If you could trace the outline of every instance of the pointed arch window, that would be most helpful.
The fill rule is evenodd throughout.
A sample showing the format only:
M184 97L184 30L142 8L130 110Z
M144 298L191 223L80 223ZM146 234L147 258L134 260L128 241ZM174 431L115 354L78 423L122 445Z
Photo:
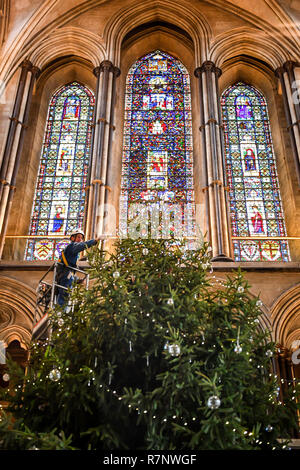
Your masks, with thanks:
M75 229L83 227L85 192L91 149L91 127L93 116L95 99L93 93L86 87L76 82L73 82L62 87L53 95L49 107L41 158L32 212L29 234L35 238L28 239L25 255L25 260L49 260L58 258L61 251L68 242L63 237Z
M230 209L234 256L236 261L290 261L290 256L285 225L274 153L267 107L264 96L253 86L240 82L226 89L221 99L225 138L225 147L226 163L230 196Z
M189 74L183 65L176 59L161 51L155 51L138 60L129 70L126 83L125 113L121 192L120 205L120 236L128 236L129 224L132 215L131 210L137 204L141 222L140 235L144 235L143 230L155 237L171 238L180 234L186 236L194 234L194 211L192 137L190 83ZM164 224L164 219L172 222Z

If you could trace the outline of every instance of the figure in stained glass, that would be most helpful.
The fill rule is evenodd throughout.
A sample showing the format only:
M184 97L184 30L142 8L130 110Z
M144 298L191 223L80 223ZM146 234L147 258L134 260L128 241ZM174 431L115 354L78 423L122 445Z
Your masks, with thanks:
M70 122L66 121L64 122L63 123L62 127L63 131L64 131L69 134L70 133L72 132L72 126Z
M255 234L259 234L264 233L263 224L263 219L261 214L258 209L257 205L254 205L252 206L253 214L251 218L253 229L253 230Z
M66 144L62 144L59 149L59 158L58 162L57 173L56 171L57 176L71 176L72 174L72 166L74 158L74 149L75 151L74 145Z
M251 148L247 148L244 154L245 168L246 171L256 170L255 156L253 151Z
M52 232L60 232L63 226L64 221L63 214L63 207L59 206L56 206L56 212L53 219L53 223Z
M167 127L166 123L162 122L158 121L151 122L149 125L149 132L152 134L161 134L165 132L167 128Z
M80 98L76 97L71 97L67 99L65 103L63 112L62 119L71 119L69 120L75 119L79 119L80 111Z
M243 119L247 120L248 119L252 119L253 116L251 102L248 96L241 95L236 98L236 113L237 119Z

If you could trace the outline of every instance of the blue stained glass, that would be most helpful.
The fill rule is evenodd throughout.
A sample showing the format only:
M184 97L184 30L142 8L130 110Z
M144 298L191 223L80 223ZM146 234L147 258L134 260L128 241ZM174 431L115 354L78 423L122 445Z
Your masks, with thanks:
M233 238L234 256L236 261L290 261L288 242L285 239L286 231L282 207L275 159L273 149L267 106L263 95L252 86L240 82L226 89L222 97L221 102L224 126L226 162L230 201L231 226Z

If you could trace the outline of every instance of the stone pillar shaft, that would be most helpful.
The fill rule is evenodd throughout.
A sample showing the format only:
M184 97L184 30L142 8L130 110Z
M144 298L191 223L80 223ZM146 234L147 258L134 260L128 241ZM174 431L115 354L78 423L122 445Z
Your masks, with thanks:
M289 61L282 66L275 70L275 75L279 78L281 86L285 113L287 123L287 127L290 137L296 172L298 185L300 187L300 106L295 102L293 89L295 84L296 84L294 72L294 63Z
M24 91L28 72L32 65L30 61L26 60L21 63L21 72L18 85L13 109L7 136L0 170L0 200L2 195L4 187L7 183L6 177L7 175L7 170L9 166L13 146L15 142L15 138L17 127L19 123L19 118L24 95Z
M113 72L112 83L111 107L110 114L110 121L108 138L107 157L107 165L105 178L104 195L104 207L109 203L109 196L112 189L112 179L114 170L113 166L112 151L113 138L115 130L114 122L116 93L116 88L117 78L120 74L120 70L116 67L115 67ZM103 214L103 233L108 233L109 227L110 218L110 214Z
M230 254L232 245L231 236L230 204L229 197L229 192L226 169L225 153L224 142L224 127L222 123L221 101L220 96L218 79L222 72L218 68L215 74L215 81L214 85L215 89L215 97L216 113L219 125L218 126L219 135L219 139L217 139L218 147L219 163L220 173L222 174L223 182L223 187L221 193L221 212L222 222L224 234L224 245L225 253Z
M211 240L211 222L209 216L210 211L209 208L208 182L207 156L206 146L205 125L204 107L202 98L203 94L203 78L199 68L195 70L195 75L198 79L199 99L200 121L200 127L199 129L201 133L201 142L203 154L203 178L204 186L202 190L205 196L205 208L206 212L205 216L208 239Z
M0 236L0 258L1 258L4 246L9 217L10 212L16 187L16 182L22 153L24 144L24 140L28 125L29 116L34 87L36 79L39 73L39 69L28 62L22 63L22 70L16 98L13 115L20 117L21 105L24 104L24 112L22 118L22 122L18 119L15 124L20 124L21 128L17 141L11 144L10 152L4 155L7 159L7 154L10 157L6 163L3 161L2 169L3 173L6 165L5 177L5 186L2 186L1 199ZM14 140L16 135L16 127L13 131L9 128L7 141ZM27 89L25 88L27 72L31 72L31 77L30 77ZM16 151L13 156L13 147L16 147Z
M95 151L96 131L96 120L99 113L99 101L100 79L100 67L96 67L93 71L94 74L97 78L95 98L95 105L93 121L92 127L91 144L91 156L89 168L87 178L86 193L85 198L84 224L87 238L91 238L91 219L93 202L94 188L92 184L92 179L94 167Z
M94 72L97 76L97 97L95 123L93 145L92 165L87 219L87 231L90 237L95 237L103 233L103 213L107 180L107 174L112 140L111 133L114 128L113 123L114 112L113 114L114 101L115 77L119 75L119 70L109 61L103 61L100 65Z
M225 167L224 158L224 147L222 142L223 136L220 130L220 120L221 116L219 104L218 78L222 72L210 61L205 61L200 68L195 69L195 76L199 78L199 88L201 107L200 106L201 120L202 146L203 152L205 177L206 205L208 209L208 215L210 230L210 240L212 245L213 255L213 260L219 261L220 260L229 261L230 252L228 222L226 199L224 192L224 171Z

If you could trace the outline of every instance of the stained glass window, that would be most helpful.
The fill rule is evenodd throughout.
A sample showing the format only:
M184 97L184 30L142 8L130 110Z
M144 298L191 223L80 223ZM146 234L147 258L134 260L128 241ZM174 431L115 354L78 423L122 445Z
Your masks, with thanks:
M37 237L28 240L25 256L25 260L46 260L57 259L68 240L61 238L77 228L81 228L83 224L85 189L90 157L91 129L94 107L94 95L90 90L77 82L73 82L59 89L53 96L50 103L45 133L32 213L29 234ZM38 236L47 238L37 238Z
M120 206L120 236L128 236L131 217L138 214L143 226L139 229L142 237L145 231L153 237L171 238L175 236L192 236L194 229L194 210L191 105L189 74L183 65L176 59L161 51L155 51L138 60L131 68L127 76L126 89L122 179ZM133 214L132 208L138 205L138 211Z
M225 147L228 182L230 194L230 208L235 261L290 261L288 242L286 238L286 232L275 159L271 135L267 106L266 102L262 94L252 86L242 83L237 83L226 90L221 99L225 136Z

